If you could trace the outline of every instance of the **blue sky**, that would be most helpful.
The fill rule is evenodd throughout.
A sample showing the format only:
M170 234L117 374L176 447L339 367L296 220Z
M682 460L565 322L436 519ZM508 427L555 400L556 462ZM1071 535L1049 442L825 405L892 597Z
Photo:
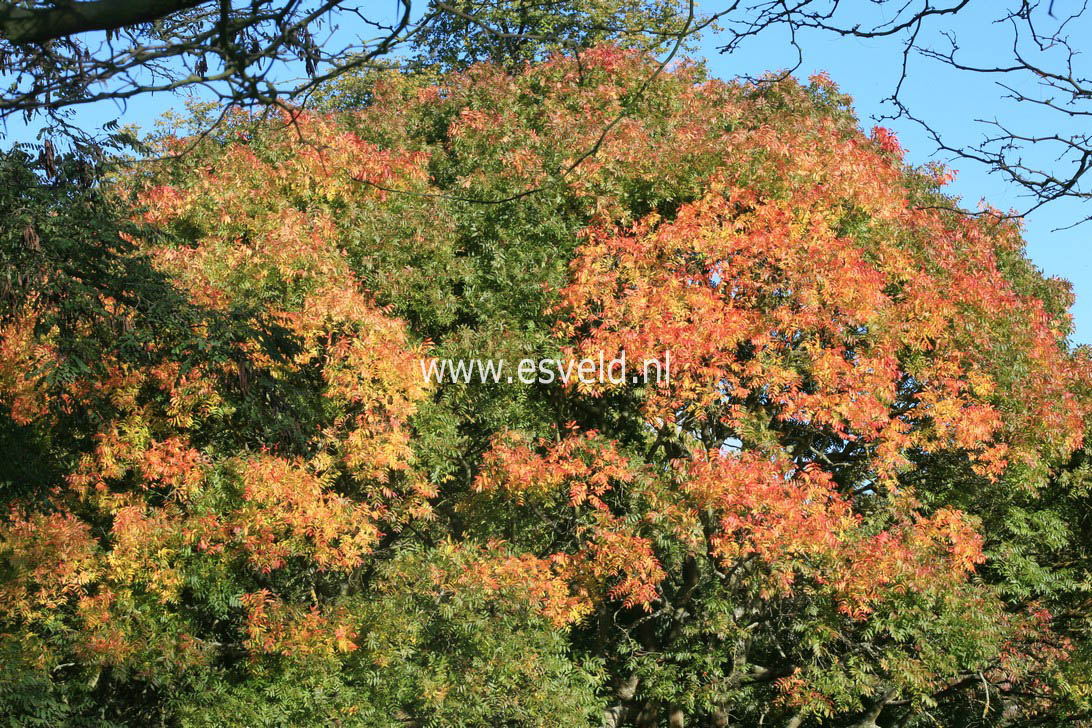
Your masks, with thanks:
M1073 124L1004 100L1005 91L990 77L960 73L928 59L911 57L903 96L916 115L925 119L945 138L964 142L977 140L985 129L973 119L1001 119L1008 126L1044 133L1065 132ZM804 63L796 73L801 79L824 69L843 90L853 96L861 124L867 129L875 123L872 119L892 110L881 102L892 93L900 73L902 57L899 39L862 40L807 33L797 36L804 51ZM1046 274L1070 280L1075 292L1073 343L1092 345L1092 222L1067 230L1055 230L1092 214L1092 202L1056 201L1034 212L1024 221L1028 255ZM697 55L705 59L712 74L725 79L792 67L798 59L786 33L775 30L726 57L715 50L725 40L711 33L703 37ZM960 15L958 21L943 19L934 26L955 32L966 58L988 65L1004 64L1012 58L1010 28L991 22L995 18L981 13L972 2L973 14ZM1009 183L973 162L958 160L950 164L960 174L946 190L962 198L963 207L975 209L983 198L996 208L1026 210L1030 201ZM907 160L915 164L935 159L948 162L951 155L934 156L935 143L913 122L883 121L883 125L894 130L908 151ZM1072 38L1092 38L1092 18L1087 18L1082 27L1071 28ZM942 37L924 31L918 38L939 48ZM851 4L864 12L865 2ZM991 11L1003 4L996 1Z
M976 140L984 130L974 119L1002 119L1008 125L1040 132L1065 131L1064 122L1004 100L1004 93L991 78L962 74L925 59L912 57L903 96L915 113L929 121L946 139L965 142ZM902 61L899 39L861 40L812 34L798 35L805 54L797 75L804 78L818 71L827 71L842 90L852 95L863 127L872 127L874 118L891 109L882 104L896 84ZM1092 203L1063 201L1050 204L1027 217L1025 234L1029 257L1047 274L1069 279L1076 295L1074 343L1092 345L1092 222L1067 230L1056 230L1092 213ZM777 30L759 36L728 57L717 52L717 46L725 40L712 31L703 37L695 56L705 59L711 74L726 79L792 67L797 59L786 34ZM993 22L986 5L971 4L971 13L937 22L934 28L954 31L968 59L991 64L1004 62L1012 41L1009 29ZM960 173L947 190L961 198L965 207L975 210L981 198L1000 209L1026 209L1030 202L1009 184L974 163L958 161L951 165ZM134 98L125 108L111 103L80 108L73 119L86 128L98 127L114 118L149 130L163 112L182 103L179 97L162 94ZM884 122L896 132L912 164L947 157L934 155L935 145L921 129L909 122ZM1 132L10 141L32 141L35 131L14 120ZM1087 18L1084 28L1073 28L1072 36L1092 38L1092 17ZM918 36L925 45L939 44L941 36L927 31ZM853 7L869 13L866 3L853 3Z

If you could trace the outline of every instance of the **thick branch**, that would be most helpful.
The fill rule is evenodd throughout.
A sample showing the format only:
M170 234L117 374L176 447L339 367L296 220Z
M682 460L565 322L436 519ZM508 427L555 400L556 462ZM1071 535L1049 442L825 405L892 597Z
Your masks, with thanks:
M858 722L854 723L850 728L878 728L877 720L883 709L896 695L896 691L892 688L875 700Z
M29 9L17 6L11 3L0 3L0 35L15 45L46 42L89 31L116 30L127 26L154 21L176 12L196 7L209 0L94 0L87 2L74 2L49 8Z

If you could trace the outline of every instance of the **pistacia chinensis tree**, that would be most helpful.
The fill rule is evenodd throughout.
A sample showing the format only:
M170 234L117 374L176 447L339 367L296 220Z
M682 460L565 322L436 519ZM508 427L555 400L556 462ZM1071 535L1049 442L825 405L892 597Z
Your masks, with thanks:
M905 166L898 141L881 127L862 133L846 99L827 77L741 86L708 79L687 63L661 75L642 52L603 47L511 71L479 64L434 83L397 73L379 77L362 107L327 115L299 112L257 124L242 111L216 136L158 138L161 151L190 150L176 160L119 169L108 187L82 185L61 159L46 180L23 157L6 160L4 256L9 272L0 365L6 449L0 551L0 704L17 725L706 726L928 726L1069 725L1089 717L1088 465L1083 443L1090 403L1087 355L1069 346L1068 285L1042 276L1026 259L1018 223L961 212L943 190L948 170ZM661 379L549 377L426 380L422 361L467 359L518 360L613 360L625 353L631 374L648 358L671 363Z

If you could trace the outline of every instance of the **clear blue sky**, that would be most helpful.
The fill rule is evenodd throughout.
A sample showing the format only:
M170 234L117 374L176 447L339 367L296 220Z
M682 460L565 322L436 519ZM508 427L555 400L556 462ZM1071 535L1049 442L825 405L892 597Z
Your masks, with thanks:
M973 119L1002 119L1008 125L1040 132L1064 131L1059 121L1003 100L1004 93L991 78L962 74L921 58L912 58L903 97L915 112L952 141L974 141L984 130ZM896 83L902 60L899 38L864 41L805 33L798 37L805 52L803 64L796 74L802 78L824 69L843 90L853 96L863 127L872 127L872 118L890 110L882 104ZM1076 294L1074 343L1092 344L1092 222L1065 231L1054 231L1092 213L1092 203L1062 201L1036 211L1025 222L1029 256L1045 273L1070 280ZM696 56L705 59L713 75L727 79L791 67L797 59L785 33L775 31L762 35L728 57L715 50L724 39L711 32L703 36ZM943 19L933 27L954 31L968 59L993 64L1005 62L1012 42L1009 29L991 22L994 18L986 14L1003 3L970 4L971 13L961 14L957 20ZM960 174L947 189L962 198L964 206L976 210L980 198L1001 209L1026 209L1030 202L1001 178L989 175L985 169L968 161L951 164ZM149 130L164 111L181 103L180 98L162 94L135 98L124 108L111 103L80 108L73 119L85 127L98 127L114 118ZM909 122L883 122L897 133L913 164L934 159L935 146L922 130ZM0 132L9 141L32 141L35 131L14 120ZM1092 37L1092 13L1083 27L1072 28L1073 38ZM939 44L940 37L926 32L919 38L926 44ZM863 13L883 11L869 10L870 3L851 3ZM716 3L707 2L702 5L716 10ZM860 23L871 19L857 15Z

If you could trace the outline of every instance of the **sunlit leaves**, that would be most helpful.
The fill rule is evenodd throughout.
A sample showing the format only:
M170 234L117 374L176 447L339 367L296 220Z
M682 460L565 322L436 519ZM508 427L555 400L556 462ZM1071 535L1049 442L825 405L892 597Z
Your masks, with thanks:
M0 529L0 648L74 696L102 670L115 687L147 679L164 691L133 700L134 715L259 723L298 720L466 725L581 723L616 699L629 717L677 707L699 722L787 723L796 715L850 722L882 695L912 724L917 710L978 711L978 682L992 695L1038 690L1020 709L1030 716L1088 688L1063 665L1083 647L1072 635L1088 564L1079 548L1088 480L1079 448L1089 410L1088 359L1066 346L1068 291L1030 266L1016 225L944 209L943 169L907 170L898 141L884 129L865 136L829 78L736 85L707 80L689 64L662 75L639 100L625 95L652 67L640 53L604 47L511 72L479 65L432 85L406 75L375 78L365 108L327 116L292 112L264 121L233 111L223 132L205 139L158 139L181 159L127 169L118 180L97 228L118 234L90 258L122 271L79 286L48 210L35 217L35 238L12 232L13 261L45 254L52 277L17 282L32 294L0 320L0 398L43 483L20 489ZM632 374L653 358L671 366L663 381L426 383L421 357L613 359L624 351Z

